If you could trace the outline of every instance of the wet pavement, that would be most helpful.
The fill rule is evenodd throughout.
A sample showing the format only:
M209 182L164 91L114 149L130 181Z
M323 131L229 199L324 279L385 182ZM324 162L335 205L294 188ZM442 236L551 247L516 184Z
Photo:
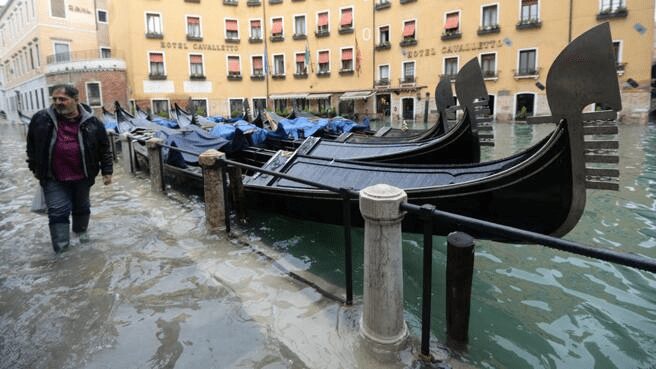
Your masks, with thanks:
M359 307L347 308L288 276L286 268L304 270L304 262L286 255L276 256L278 264L255 250L267 250L255 237L232 238L210 234L205 230L203 204L197 198L181 196L174 192L159 194L151 193L148 178L124 174L119 165L115 167L114 183L107 187L98 182L92 189L91 243L81 244L74 238L70 250L57 256L51 250L46 216L32 213L29 208L37 184L25 164L23 126L0 122L0 183L0 354L0 368L367 368L419 367L413 349L409 347L392 360L381 362L373 358L358 336Z

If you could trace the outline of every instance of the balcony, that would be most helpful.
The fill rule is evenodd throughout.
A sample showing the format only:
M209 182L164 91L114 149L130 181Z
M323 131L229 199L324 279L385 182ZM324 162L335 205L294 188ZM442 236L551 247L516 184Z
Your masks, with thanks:
M318 38L328 37L330 35L330 31L326 29L327 30L319 30L315 31L315 36Z
M398 44L402 47L406 47L413 46L417 45L417 40L413 38L407 38L405 39L404 39Z
M230 81L240 81L242 80L242 76L241 73L237 72L231 72L227 75L227 79Z
M294 73L294 79L307 79L308 77L308 73L306 72L301 72L299 73Z
M385 41L376 45L375 48L376 51L387 50L391 48L391 44L389 41Z
M272 74L271 78L274 80L284 80L286 77L286 75L284 74Z
M339 70L339 74L343 76L352 75L354 74L354 70L351 68L347 69L341 69Z
M126 64L123 58L123 52L114 50L110 52L104 52L96 49L84 50L65 53L54 54L46 56L46 73L105 70L126 70Z
M186 40L189 41L199 42L203 40L203 37L198 35L191 35L187 34L186 36Z
M185 2L192 3L200 3L200 0L184 0Z
M249 77L253 81L261 81L265 79L263 72L259 71L257 71Z
M193 81L202 81L206 80L206 76L203 74L191 74L189 77L190 80Z
M450 30L443 32L443 34L441 36L441 40L445 41L448 40L460 39L462 37L462 33L458 30Z
M225 43L232 44L239 44L240 42L240 38L236 37L227 37L229 38L225 38Z
M528 19L520 20L516 25L516 29L518 30L531 29L537 29L541 28L542 23L539 19L533 18L535 19Z
M497 24L493 25L488 25L479 27L476 34L480 35L495 34L500 32L500 26Z
M322 78L329 77L330 75L330 71L318 71L316 74L317 77Z
M538 79L539 77L540 69L542 68L527 68L525 69L514 69L513 71L513 75L515 79L528 79L526 78Z
M145 35L146 38L149 39L163 39L163 33L149 32L148 31Z
M354 32L354 28L350 25L348 26L340 27L338 31L339 34L351 34Z
M295 34L292 36L293 40L306 40L307 38L307 34L303 33L297 33L299 34Z
M260 37L249 37L249 43L254 44L258 43L262 43L263 41L264 40Z
M238 0L223 0L223 4L229 6L237 6L238 4Z
M375 86L380 88L383 87L388 87L390 84L390 80L387 78L383 78L375 81Z
M248 0L247 2L247 6L250 7L260 6L261 5L261 1L259 0Z
M497 80L498 78L498 71L490 70L483 70L482 73L485 80Z
M418 1L416 0L400 0L400 4L406 4Z
M165 80L167 79L167 75L166 74L158 73L152 73L148 75L149 80Z
M612 9L608 8L600 10L596 17L597 20L604 20L614 18L626 18L628 15L628 11L626 7L619 7L615 9Z
M277 34L279 35L274 35L270 36L270 41L273 42L280 42L284 41L284 36L281 34Z
M281 0L269 0L269 4L273 5L278 4L282 4L283 1Z
M416 84L416 77L414 76L405 76L399 79L399 85L403 86L404 87L410 87L411 85L413 88Z
M388 0L382 0L375 4L375 9L376 11L390 8L391 6L391 2Z

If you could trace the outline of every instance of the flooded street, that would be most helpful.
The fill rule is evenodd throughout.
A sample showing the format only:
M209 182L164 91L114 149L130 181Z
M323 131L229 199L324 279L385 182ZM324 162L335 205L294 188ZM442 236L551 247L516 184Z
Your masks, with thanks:
M84 245L74 238L70 250L58 256L53 253L50 243L46 216L31 213L29 209L37 182L27 169L22 126L0 122L0 153L4 159L0 164L0 351L0 368L307 368L404 367L411 365L412 352L401 353L401 362L387 365L373 362L360 350L357 335L358 308L346 308L289 277L281 268L242 242L208 234L205 229L203 204L196 199L174 195L152 194L147 179L128 175L116 164L114 184L107 186L96 183L91 192L92 216L89 230L92 241ZM301 269L306 268L302 261L285 256L287 263Z

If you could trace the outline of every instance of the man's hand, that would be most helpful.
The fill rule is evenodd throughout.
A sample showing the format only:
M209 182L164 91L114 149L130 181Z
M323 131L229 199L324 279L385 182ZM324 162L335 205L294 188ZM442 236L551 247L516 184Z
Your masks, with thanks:
M111 184L112 180L112 175L103 175L103 181L104 185L108 185Z

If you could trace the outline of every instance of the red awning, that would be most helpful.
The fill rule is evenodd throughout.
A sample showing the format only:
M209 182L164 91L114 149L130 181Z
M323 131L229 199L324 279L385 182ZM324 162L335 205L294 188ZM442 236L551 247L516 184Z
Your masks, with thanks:
M229 31L238 31L238 24L236 20L226 20L226 30Z
M150 56L150 62L157 63L162 63L163 61L163 54L155 53L151 53Z
M199 24L200 22L199 18L197 17L188 17L187 20L188 24L193 25Z
M278 34L282 33L282 21L281 19L277 19L273 21L272 31L272 34Z
M190 63L193 64L202 64L202 56L198 55L191 55L190 58Z
M415 22L413 21L409 22L406 22L404 26L403 37L410 37L414 36L415 32Z
M353 58L353 50L351 49L345 49L343 50L342 51L342 60L352 60Z
M305 55L303 54L296 54L296 62L304 62L305 60Z
M319 14L318 22L318 26L324 26L328 25L328 14L326 13L323 13Z
M239 62L239 58L233 57L229 57L228 60L229 68L229 72L238 72L240 71Z
M459 15L457 14L449 14L447 17L446 22L444 28L448 30L455 29L457 29L459 25Z
M262 69L263 67L263 62L262 57L257 57L253 58L253 68L256 69Z
M259 28L261 27L260 20L252 20L251 23L251 27L254 28Z
M329 61L329 54L326 50L326 52L320 52L319 55L319 63L328 63Z
M352 9L344 9L342 12L341 26L350 26L352 23Z

